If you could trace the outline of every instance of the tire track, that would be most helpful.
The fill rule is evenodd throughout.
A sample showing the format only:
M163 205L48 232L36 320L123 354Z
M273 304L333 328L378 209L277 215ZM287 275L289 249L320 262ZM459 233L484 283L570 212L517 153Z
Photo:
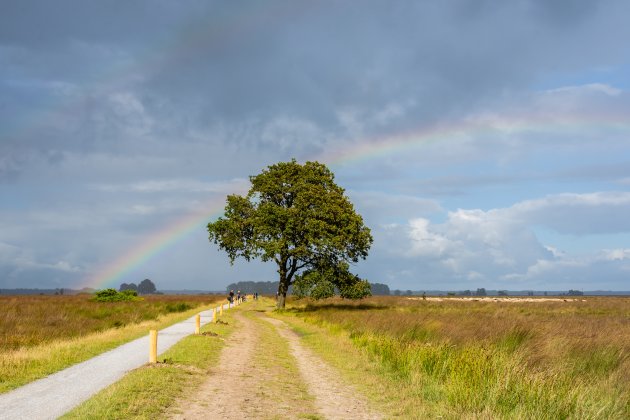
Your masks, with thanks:
M344 382L337 371L327 364L323 360L301 344L298 335L290 329L283 321L273 318L266 317L265 320L273 324L280 335L288 341L299 368L301 374L308 387L310 392L315 398L315 405L321 415L328 419L382 419L383 415L372 410L365 399L352 387Z

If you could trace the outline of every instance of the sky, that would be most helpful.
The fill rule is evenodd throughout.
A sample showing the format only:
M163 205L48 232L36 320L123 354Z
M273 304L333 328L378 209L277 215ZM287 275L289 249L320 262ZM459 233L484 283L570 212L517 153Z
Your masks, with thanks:
M230 265L227 255L207 240L206 224L221 216L227 194L245 194L251 177L275 162L316 160L329 166L375 238L367 259L351 267L360 276L396 289L630 290L630 42L630 3L623 0L517 0L506 2L479 0L413 1L202 1L198 0L48 1L21 0L0 2L0 288L105 288L150 278L159 289L221 290L235 281L273 281L278 277L273 263L240 262Z

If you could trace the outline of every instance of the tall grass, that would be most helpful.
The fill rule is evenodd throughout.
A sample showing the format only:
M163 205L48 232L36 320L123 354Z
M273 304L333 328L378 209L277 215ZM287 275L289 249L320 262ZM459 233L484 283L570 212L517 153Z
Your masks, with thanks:
M162 296L150 297L140 302L118 302L112 303L90 302L88 296L47 296L3 297L1 302L6 311L0 313L0 334L2 341L2 351L0 355L0 392L4 392L45 376L82 361L146 334L149 329L159 329L192 316L200 310L200 306L206 306L224 298L213 296Z
M357 347L362 348L387 371L394 380L417 388L419 401L433 411L451 417L586 418L630 418L630 299L616 298L590 298L585 301L504 303L500 302L422 301L399 298L372 298L359 304L336 300L302 305L294 310L297 315L315 324L345 331Z
M218 296L200 295L163 295L145 296L143 300L130 302L93 302L90 295L77 295L75 296L0 296L0 348L7 350L30 347L57 340L70 339L146 321L156 320L159 316L176 312L183 312L202 305L207 305L218 300Z

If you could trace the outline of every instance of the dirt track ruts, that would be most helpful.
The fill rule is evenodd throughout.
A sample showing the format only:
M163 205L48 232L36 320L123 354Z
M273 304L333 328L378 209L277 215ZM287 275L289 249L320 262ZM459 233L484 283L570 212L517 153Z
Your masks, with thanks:
M240 326L223 349L218 366L210 371L207 379L192 396L181 399L165 416L176 419L210 419L226 417L244 419L289 418L304 418L309 412L326 419L375 419L383 417L369 408L366 400L358 395L352 387L343 383L337 372L300 343L298 336L282 321L259 314L255 315L272 324L278 334L287 342L293 357L289 356L289 360L273 360L275 351L264 356L270 358L270 363L256 363L257 351L264 347L258 322L236 311L234 315ZM299 371L299 378L280 377L277 367L285 363L296 363ZM311 396L307 399L299 395L300 391L295 385L296 381L302 381ZM292 387L287 386L286 392L280 392L283 384L272 384L272 382L293 381Z

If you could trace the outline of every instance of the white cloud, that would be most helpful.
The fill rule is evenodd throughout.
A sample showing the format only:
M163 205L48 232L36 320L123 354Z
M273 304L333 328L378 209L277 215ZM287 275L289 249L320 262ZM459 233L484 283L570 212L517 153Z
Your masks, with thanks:
M582 270L586 273L593 273L604 263L609 282L619 277L624 263L630 259L630 249L594 249L585 255L573 255L559 250L563 244L542 244L536 236L533 228L542 225L549 229L581 235L601 234L602 229L596 225L584 229L583 225L593 225L592 220L609 215L605 231L618 232L630 231L624 219L630 204L630 193L601 192L586 194L559 194L517 203L509 207L484 211L477 209L460 209L448 213L447 220L442 223L431 223L427 218L413 218L406 226L408 245L403 255L418 268L423 267L424 276L434 279L449 279L453 282L485 282L485 287L512 288L529 283L541 286L555 284L570 284L571 280L567 275ZM575 282L584 282L584 274L574 274ZM397 240L397 235L388 235L382 239ZM389 246L394 249L405 249L405 245Z
M443 236L429 231L429 220L420 218L414 219L409 222L409 236L411 240L411 247L408 252L409 255L439 257L443 255L447 250L451 250L455 247L455 243Z
M630 260L630 249L605 249L607 250L602 250L601 255L601 259L609 261L617 261Z

